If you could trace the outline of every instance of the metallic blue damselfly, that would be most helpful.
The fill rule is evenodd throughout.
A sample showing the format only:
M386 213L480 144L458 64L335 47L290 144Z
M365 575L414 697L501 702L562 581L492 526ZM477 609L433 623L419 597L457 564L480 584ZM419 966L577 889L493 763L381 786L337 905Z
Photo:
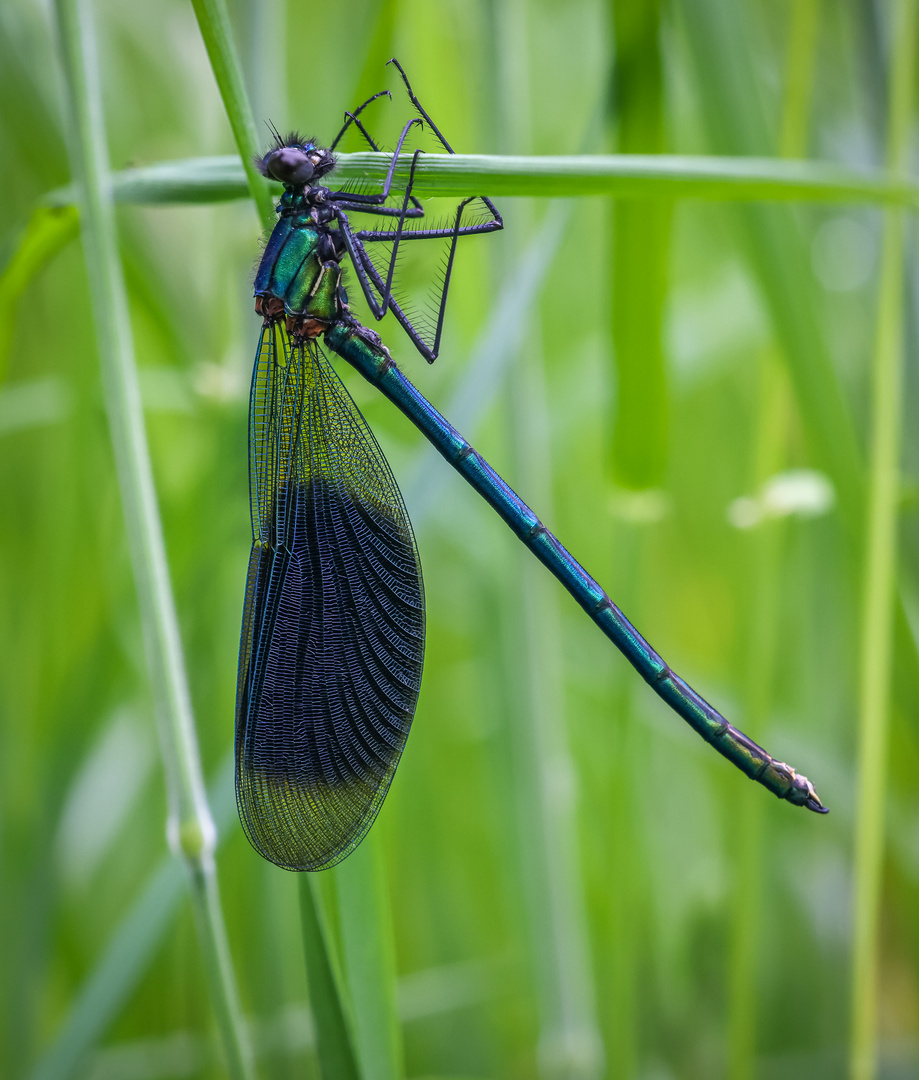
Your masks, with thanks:
M295 134L280 136L258 164L286 188L255 281L256 310L264 319L252 382L250 410L250 496L253 532L240 651L236 729L237 797L241 821L251 843L265 858L289 870L324 870L349 855L365 836L384 800L406 741L420 690L425 630L423 585L415 540L396 482L376 441L325 355L320 342L355 368L406 416L552 572L660 697L722 755L779 797L817 812L826 812L811 783L737 730L669 668L596 582L480 455L400 372L378 336L355 320L340 282L346 256L375 318L392 313L421 353L431 362L437 355L458 237L496 231L503 221L487 198L465 199L445 226L430 225L412 191L417 150L404 192L392 196L394 167L412 126L423 122L449 154L453 152L396 65L418 115L402 131L382 193L374 195L329 189L322 181L334 171L333 150L352 123L376 151L359 115L374 97L352 113L328 150ZM427 328L419 325L392 293L393 277L401 242L439 239L447 245L446 267L435 318ZM354 228L351 214L370 215L376 227Z

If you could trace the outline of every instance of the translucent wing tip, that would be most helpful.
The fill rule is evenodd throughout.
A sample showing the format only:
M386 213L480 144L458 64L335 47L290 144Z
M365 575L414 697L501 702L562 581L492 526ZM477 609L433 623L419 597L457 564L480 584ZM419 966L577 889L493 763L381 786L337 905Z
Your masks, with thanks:
M306 784L294 777L270 774L260 770L240 767L237 778L237 799L241 822L251 844L264 858L281 868L292 871L319 871L331 868L349 855L360 845L376 818L389 787L394 768L389 769L389 776L381 783L366 785L359 782L333 786L314 782Z

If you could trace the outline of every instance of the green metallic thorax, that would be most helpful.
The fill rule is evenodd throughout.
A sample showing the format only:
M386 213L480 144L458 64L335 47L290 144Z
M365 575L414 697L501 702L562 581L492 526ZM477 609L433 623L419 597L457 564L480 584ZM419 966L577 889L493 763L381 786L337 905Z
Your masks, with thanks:
M293 332L314 336L308 325L314 320L327 326L338 320L341 314L339 291L341 268L336 260L321 261L319 255L327 228L314 222L302 197L295 197L285 194L279 205L280 218L270 237L256 275L254 288L257 310L262 314L280 318L282 312L294 320Z

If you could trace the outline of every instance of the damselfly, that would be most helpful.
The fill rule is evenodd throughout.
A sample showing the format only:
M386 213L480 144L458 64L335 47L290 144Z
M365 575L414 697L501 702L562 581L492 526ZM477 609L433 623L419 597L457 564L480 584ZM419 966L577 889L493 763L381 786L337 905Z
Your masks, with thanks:
M395 167L412 127L423 123L447 153L454 152L414 94L401 67L394 61L418 116L404 126L380 194L331 189L324 184L336 165L332 152L352 124L374 151L378 149L359 116L376 95L353 112L328 150L295 134L277 138L258 166L286 189L255 279L256 312L264 318L250 392L250 498L253 532L240 650L236 728L237 800L245 833L259 853L284 869L322 870L345 858L366 835L384 800L406 741L420 689L425 635L424 591L415 539L395 480L376 441L328 360L319 341L350 364L402 411L558 579L662 699L739 769L781 798L817 812L826 812L811 783L737 730L669 668L598 585L491 467L399 371L377 334L361 325L351 312L341 280L346 255L374 317L392 313L425 358L432 362L439 351L444 313L458 238L502 229L502 219L488 198L466 198L448 223L432 225L412 192L419 151L415 151L404 191L393 197ZM426 328L393 294L393 277L401 243L420 239L445 241L448 253L434 317ZM375 227L354 227L350 215L369 215Z

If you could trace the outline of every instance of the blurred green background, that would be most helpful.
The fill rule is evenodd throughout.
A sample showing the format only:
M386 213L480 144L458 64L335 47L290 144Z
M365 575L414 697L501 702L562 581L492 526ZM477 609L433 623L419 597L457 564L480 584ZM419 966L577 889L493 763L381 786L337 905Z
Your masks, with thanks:
M429 639L422 697L406 753L370 841L381 851L392 918L407 1077L832 1078L845 1075L849 1024L858 658L871 362L875 329L882 212L864 206L753 207L686 201L593 199L504 199L505 233L462 243L439 362L429 369L394 324L380 328L399 365L519 491L685 678L768 750L810 776L832 813L822 820L778 802L732 769L670 713L499 521L380 396L342 373L392 463L417 531L427 590ZM23 291L9 270L0 287L0 861L0 1075L151 1079L224 1076L190 907L166 869L165 799L135 597L103 405L81 244L74 238L40 258ZM397 55L424 104L458 152L555 154L622 152L816 157L867 169L883 162L891 6L866 0L621 0L288 3L235 0L230 9L256 117L331 140L347 108L389 85L378 126L397 128L410 111L384 61ZM249 848L235 818L226 763L231 746L239 622L248 546L246 391L258 327L250 292L261 232L249 201L201 206L121 207L118 220L153 458L205 772L214 781L221 836L219 875L234 962L263 1077L316 1077L294 876L266 864ZM915 262L907 277L904 492L880 942L879 1075L890 1080L919 1074L919 794L917 788L918 649L909 627L918 549ZM180 0L94 3L112 168L235 151L191 7ZM9 265L41 196L69 181L60 71L50 11L29 0L0 5L0 266ZM75 999L100 1036L72 1068L52 1059Z

